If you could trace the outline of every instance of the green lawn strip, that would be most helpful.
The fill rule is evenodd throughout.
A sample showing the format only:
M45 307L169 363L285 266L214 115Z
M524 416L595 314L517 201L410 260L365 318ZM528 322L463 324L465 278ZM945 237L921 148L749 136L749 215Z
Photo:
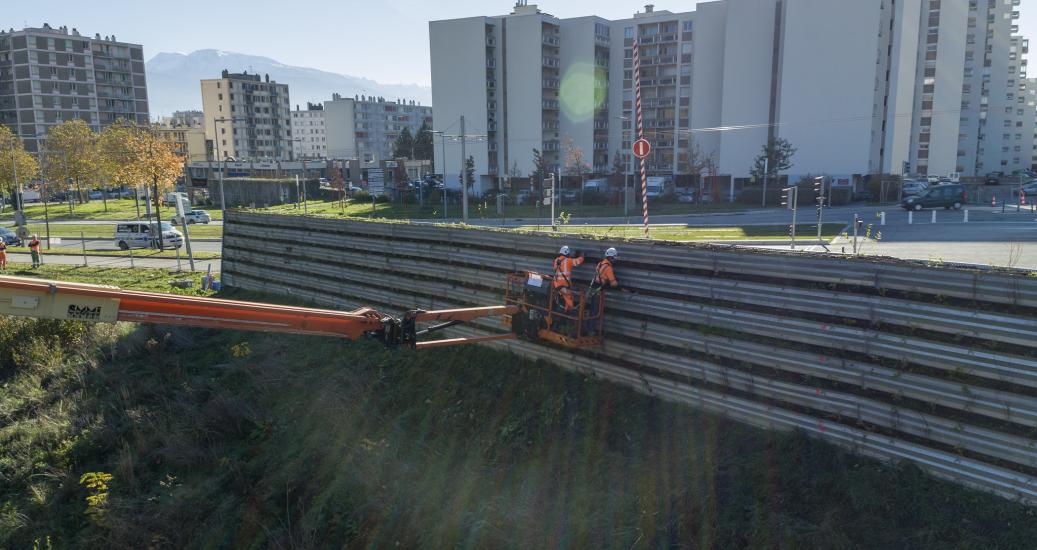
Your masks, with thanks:
M100 200L93 200L87 203L75 205L71 213L67 204L49 204L46 208L46 213L52 221L61 220L119 220L136 219L138 212L135 202L131 199L108 200L106 212L104 203ZM43 219L45 215L45 207L41 204L27 204L25 210L26 216L31 219ZM174 207L161 206L160 213L165 221L175 215L176 211ZM0 221L8 221L13 220L13 212L8 206L0 216ZM220 210L205 208L213 220L220 219ZM146 208L142 201L139 206L139 212L142 217L146 214Z
M692 227L671 225L650 226L650 238L659 240L690 241L757 240L789 240L788 225L755 225L720 227ZM596 226L562 225L557 227L559 233L578 235L592 235L601 237L634 238L643 237L643 228L639 226L624 225L618 226ZM797 239L808 240L817 239L817 224L797 224ZM835 238L845 226L844 224L824 224L822 230L822 238L829 239ZM538 226L525 226L518 228L524 230L536 230ZM541 231L550 231L550 227L540 226Z
M311 201L305 209L294 204L280 205L257 209L258 211L288 215L304 215L358 217L372 217L390 219L436 219L444 217L442 203L419 206L382 203L374 204L361 202L347 201L344 208L336 201ZM652 205L651 215L677 215L736 211L751 208L753 206L728 203L718 203L706 205L674 204ZM623 206L596 206L562 205L555 210L558 215L565 213L575 218L596 217L620 217L625 216ZM525 218L550 218L550 207L520 206L505 206L504 217L508 219ZM469 218L473 220L502 218L497 215L495 203L474 199L469 205ZM448 218L461 218L462 205L450 204L447 209ZM635 218L641 214L639 208L631 207L629 214Z
M114 238L116 224L50 224L50 235L68 239L79 238L81 233L87 238ZM223 230L221 225L191 224L188 229L191 238L221 238ZM29 231L41 236L46 236L46 225L41 223L28 224Z
M44 264L40 268L32 269L30 264L16 263L9 263L8 269L0 274L8 276L20 276L53 280L88 283L115 286L126 289L166 292L176 294L207 296L212 295L212 291L201 291L200 286L200 273L177 273L164 269L140 268L136 269L122 268ZM193 289L181 289L171 286L169 282L189 277L196 282Z
M135 249L127 251L111 249L92 249L88 247L85 252L89 256L122 257L128 257L132 256L138 259L157 258L169 258L174 259L178 256L176 250ZM81 255L83 251L80 246L54 246L49 249L44 248L41 252L45 255L49 254L72 255ZM195 260L203 260L220 258L220 254L216 252L196 252L193 253ZM14 253L30 253L29 249L25 247L9 247L8 251ZM187 251L181 247L180 258L187 260Z

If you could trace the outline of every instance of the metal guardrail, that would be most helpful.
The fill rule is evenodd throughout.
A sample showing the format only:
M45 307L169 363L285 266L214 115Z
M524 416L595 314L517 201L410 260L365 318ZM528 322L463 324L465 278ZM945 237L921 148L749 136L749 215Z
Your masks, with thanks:
M606 330L615 335L597 357L561 352L524 341L501 344L527 356L541 358L763 427L803 429L861 453L885 459L909 458L934 474L1009 497L1037 503L1037 480L1026 473L1037 466L1037 443L1021 434L1037 425L1037 402L1031 389L1037 386L1037 359L932 340L931 333L957 335L1024 348L1037 347L1034 324L1021 315L1004 315L952 305L873 295L877 288L1028 307L1037 306L1037 281L997 273L933 268L907 262L875 262L749 252L641 241L623 243L622 277L635 288L661 294L612 297ZM444 227L232 213L227 217L224 274L227 284L343 307L366 304L389 308L435 308L500 301L499 277L505 271L547 267L562 240L553 235L518 234ZM268 260L271 237L288 252L283 266L274 268ZM587 250L603 249L606 242L568 237L564 240ZM482 321L454 333L500 330L492 322ZM984 383L982 378L1016 385L1019 390ZM901 370L898 363L922 365L922 371ZM949 418L927 404L958 411ZM776 282L747 280L765 273ZM804 282L841 285L810 288ZM758 340L758 336L776 338L777 345ZM971 374L972 382L955 379L958 374ZM953 449L965 450L971 458L960 457ZM859 359L881 357L884 364Z
M707 361L695 360L693 365L689 357L617 342L610 342L604 351L606 356L645 367L664 370L709 382L721 382L737 389L762 387L766 385L783 388L784 393L770 398L787 401L787 406L802 406L806 400L819 411L831 414L839 414L856 419L932 440L948 446L956 447L1037 468L1037 441L996 432L957 421L946 420L893 405L882 405L872 399L787 383L718 366ZM494 293L453 288L449 285L389 276L378 285L368 285L365 290L351 289L352 294L361 293L384 300L387 293L410 295L425 294L443 298L452 306L469 299L471 303L490 303L495 299ZM299 262L295 267L300 270L289 274L275 273L267 275L274 280L297 281L301 274L311 271L317 276L339 272L347 280L355 280L367 273L362 270L343 270L337 267ZM251 263L250 267L238 266L239 270L256 275L263 272L261 255L242 254L242 261ZM827 402L834 395L842 396L838 405L832 405ZM388 288L379 291L381 284Z
M624 260L632 263L708 271L717 274L757 275L763 273L782 279L820 282L918 293L1032 307L1037 307L1037 278L995 272L958 269L936 269L918 261L867 258L853 259L823 255L799 254L792 255L773 251L745 251L723 246L666 243L634 239L623 242ZM455 227L324 219L306 227L343 234L355 234L428 242L449 242L458 245L508 249L533 254L554 254L563 240L588 249L601 247L601 240L588 237L541 232L520 234L478 229L461 230ZM236 212L228 215L239 222L278 227L298 227L298 218L293 216L275 216Z

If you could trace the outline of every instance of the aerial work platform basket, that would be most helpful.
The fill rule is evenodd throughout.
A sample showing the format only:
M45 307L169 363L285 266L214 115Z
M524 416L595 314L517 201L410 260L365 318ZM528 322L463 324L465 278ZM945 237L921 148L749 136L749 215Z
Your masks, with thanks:
M572 348L593 348L601 345L605 300L603 291L593 292L586 286L573 284L570 288L573 299L573 307L566 312L560 289L555 287L552 276L533 272L508 273L505 292L505 305L518 307L518 312L502 316L502 323L520 338L541 340Z

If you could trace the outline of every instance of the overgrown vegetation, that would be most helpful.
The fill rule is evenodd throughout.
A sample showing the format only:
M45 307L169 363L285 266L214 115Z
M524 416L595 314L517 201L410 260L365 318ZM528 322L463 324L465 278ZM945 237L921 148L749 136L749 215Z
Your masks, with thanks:
M0 318L0 547L27 548L50 541L55 547L406 547L631 547L1029 548L1037 537L1035 510L929 478L912 466L887 466L848 454L800 434L775 434L752 429L587 377L482 348L460 348L418 352L385 350L375 343L209 331L95 325Z

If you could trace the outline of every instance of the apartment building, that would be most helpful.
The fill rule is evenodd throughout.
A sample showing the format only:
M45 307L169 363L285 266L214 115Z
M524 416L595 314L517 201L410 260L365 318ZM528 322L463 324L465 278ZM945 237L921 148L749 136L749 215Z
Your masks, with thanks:
M173 143L175 152L184 157L187 162L204 162L214 157L212 142L206 138L204 129L201 125L193 126L160 123L153 125L156 135L161 139Z
M433 122L433 112L431 107L412 100L387 100L383 97L356 96L352 99L333 94L332 99L323 103L326 140L325 157L335 159L349 159L364 158L366 163L393 159L393 145L404 128L408 128L412 134L416 135L424 123L431 129Z
M325 112L322 104L307 103L305 111L297 105L295 110L291 112L292 146L294 159L318 159L327 158L327 146L325 116Z
M162 116L159 120L159 123L166 126L177 126L204 127L204 115L203 111L195 110L174 111L171 115Z
M40 28L0 31L0 121L24 138L27 150L37 151L43 135L53 126L68 120L81 119L97 131L122 119L142 125L149 122L147 90L142 45L117 41L115 36L84 36L75 28L55 27L45 24Z
M292 155L292 135L290 117L289 86L270 80L269 75L262 77L258 74L234 73L224 70L220 78L201 80L201 87L206 139L215 140L215 147L223 158L232 158L240 160L290 160Z
M629 152L635 129L633 47L638 42L644 131L654 148L644 165L650 175L685 175L707 158L719 173L745 178L768 139L785 138L797 148L789 176L823 173L846 176L902 172L906 163L911 172L980 174L990 170L1010 170L1029 161L1034 153L1015 143L1022 119L1033 114L1020 99L1028 43L1015 35L1019 0L724 0L698 3L694 12L674 13L649 5L629 19L608 21L597 17L558 19L521 0L509 15L430 22L433 98L437 110L436 130L457 137L459 117L465 116L467 134L481 137L466 141L466 155L473 155L483 190L513 172L526 176L533 172L532 148L542 151L548 168L566 171L565 143L577 145L594 172L607 172L617 151L630 171L635 167ZM437 163L445 148L447 182L455 182L460 168L460 138L454 137L436 149Z

